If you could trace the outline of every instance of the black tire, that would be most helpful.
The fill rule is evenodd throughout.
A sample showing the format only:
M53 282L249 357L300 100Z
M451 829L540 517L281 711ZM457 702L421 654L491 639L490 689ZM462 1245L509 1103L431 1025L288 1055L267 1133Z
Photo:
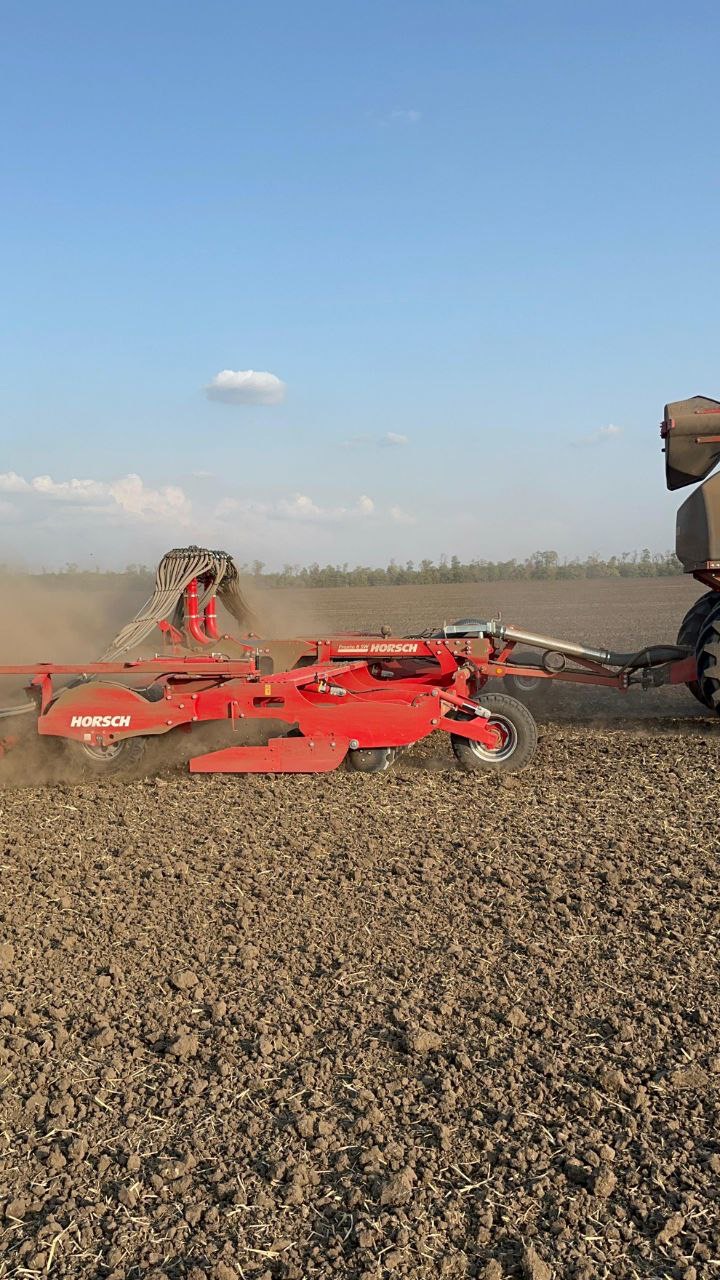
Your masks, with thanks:
M385 771L391 766L395 758L396 748L368 748L366 749L356 749L348 751L346 759L348 768L354 771L371 774Z
M523 702L535 699L544 691L544 681L540 678L512 675L503 676L503 685L509 695ZM529 663L523 665L537 665Z
M63 739L63 745L67 754L76 766L96 776L106 776L123 774L134 772L144 756L148 740L142 736L118 739L104 748L72 739Z
M686 614L680 626L677 638L677 644L697 652L700 636L714 610L720 608L720 593L713 591L709 591L699 598L691 607ZM698 701L711 709L715 709L714 704L707 701L703 694L699 680L687 682L687 688Z
M518 700L507 695L490 693L479 696L475 701L492 713L490 723L496 723L501 739L496 750L491 750L473 741L451 733L452 749L458 762L463 769L473 771L516 772L526 767L534 757L538 739L536 723L529 710Z
M696 646L698 698L709 709L720 714L720 600L714 612L706 622L699 635Z

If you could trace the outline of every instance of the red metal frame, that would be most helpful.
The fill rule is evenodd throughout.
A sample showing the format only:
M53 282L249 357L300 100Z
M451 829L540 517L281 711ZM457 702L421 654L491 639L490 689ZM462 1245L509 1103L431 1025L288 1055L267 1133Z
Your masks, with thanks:
M349 749L406 746L439 729L482 743L489 751L499 746L498 730L489 722L488 714L451 685L433 684L423 677L386 679L371 670L367 660L339 662L331 660L268 676L260 673L253 658L238 663L223 660L177 663L168 671L168 660L160 658L151 661L89 664L84 671L85 675L153 674L151 701L146 691L116 682L87 681L53 692L53 676L81 673L78 665L45 664L25 670L35 673L30 689L39 690L38 734L59 737L101 746L132 736L153 736L198 723L230 721L234 729L241 720L265 719L298 726L302 735L287 746L284 739L272 741L268 748L235 746L192 760L191 771L258 771L278 768L313 771L338 766ZM21 674L22 667L0 670L7 674ZM452 719L452 712L468 718Z
M573 659L573 668L555 672L512 662L515 643L468 637L412 637L346 633L318 639L257 644L231 641L244 652L238 659L208 652L207 646L220 637L214 596L199 615L198 582L193 580L184 592L182 632L166 621L159 624L167 652L149 659L83 664L42 663L0 666L0 675L32 676L28 690L38 705L37 731L41 736L66 738L94 746L106 746L130 736L153 736L202 723L229 722L234 730L242 720L263 719L297 726L301 736L274 738L264 747L234 745L193 758L191 772L325 771L338 766L349 750L409 746L437 729L475 741L492 751L502 745L498 729L473 699L488 681L510 675L628 690L630 675L585 659ZM662 683L688 683L696 674L694 658L668 663L662 672ZM272 666L275 644L298 654L294 668L266 674L264 667ZM57 689L56 677L88 677ZM195 645L205 652L187 653Z

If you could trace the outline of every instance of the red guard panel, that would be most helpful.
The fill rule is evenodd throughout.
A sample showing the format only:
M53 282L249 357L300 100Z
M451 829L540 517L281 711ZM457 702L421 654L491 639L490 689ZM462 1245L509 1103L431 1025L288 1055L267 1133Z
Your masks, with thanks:
M266 746L236 746L208 753L191 759L189 763L190 773L310 773L329 772L339 767L347 753L349 740L338 736L324 737L319 735L313 738L301 738L295 737L270 739Z

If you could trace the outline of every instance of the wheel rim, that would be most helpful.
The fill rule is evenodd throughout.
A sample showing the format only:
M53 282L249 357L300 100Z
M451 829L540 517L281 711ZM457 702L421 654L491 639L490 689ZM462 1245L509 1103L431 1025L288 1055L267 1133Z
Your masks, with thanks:
M391 766L395 758L396 748L356 748L349 752L350 763L356 771L370 773L384 771Z
M115 760L122 752L125 744L125 740L119 740L106 745L94 744L84 742L79 744L83 752L92 760L97 763L108 764Z
M515 725L507 718L497 715L493 715L486 721L487 727L495 731L498 739L497 747L490 748L477 741L468 739L467 744L475 755L484 760L495 761L503 761L507 759L515 752L518 742L518 734Z

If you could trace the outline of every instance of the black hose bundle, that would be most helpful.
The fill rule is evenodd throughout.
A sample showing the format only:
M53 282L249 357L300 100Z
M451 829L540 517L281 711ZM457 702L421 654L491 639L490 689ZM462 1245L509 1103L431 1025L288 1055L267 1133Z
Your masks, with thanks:
M200 613L215 595L239 625L249 628L253 621L252 613L241 591L238 570L229 553L191 545L185 548L175 548L164 555L157 568L154 593L131 622L122 629L99 661L115 661L123 654L141 644L160 622L172 618L181 621L183 592L194 579L198 582L198 608Z

